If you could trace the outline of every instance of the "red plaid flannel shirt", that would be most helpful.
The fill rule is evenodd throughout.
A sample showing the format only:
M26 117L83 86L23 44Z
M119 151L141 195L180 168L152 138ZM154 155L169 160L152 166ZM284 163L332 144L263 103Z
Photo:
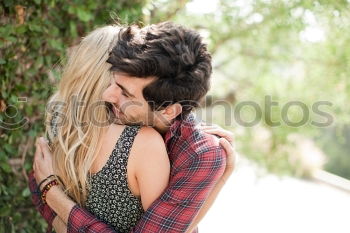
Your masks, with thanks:
M185 120L178 120L174 122L164 138L171 164L170 182L167 188L164 192L150 207L144 214L141 219L132 231L136 233L153 233L157 232L166 233L185 232L194 218L198 213L205 200L224 171L226 163L226 157L224 149L220 146L215 136L206 134L197 129L194 117L191 113ZM117 232L85 210L77 205L71 210L67 227L69 233L76 233L80 232L97 233L103 232L108 233Z

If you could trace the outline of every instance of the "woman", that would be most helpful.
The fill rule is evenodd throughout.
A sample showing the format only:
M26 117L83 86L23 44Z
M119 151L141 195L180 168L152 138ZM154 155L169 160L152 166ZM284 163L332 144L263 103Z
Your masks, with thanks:
M107 26L95 30L82 40L80 44L74 48L66 64L57 92L51 99L49 103L51 109L46 121L50 123L47 129L51 140L51 149L53 156L53 165L54 173L61 179L65 192L75 201L90 210L90 212L121 232L128 232L137 222L142 214L163 191L166 187L169 179L170 166L163 139L160 134L153 129L148 127L118 125L111 122L112 116L108 103L102 102L104 90L111 84L112 76L109 65L106 61L111 50L116 42L118 32L120 28L116 26ZM62 222L58 219L54 221L57 231L62 230ZM41 190L49 182L45 182L40 186ZM157 166L148 166L151 164L157 164Z

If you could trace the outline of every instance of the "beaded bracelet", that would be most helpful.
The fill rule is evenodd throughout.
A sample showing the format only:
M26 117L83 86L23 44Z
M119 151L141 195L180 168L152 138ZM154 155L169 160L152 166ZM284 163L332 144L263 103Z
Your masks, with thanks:
M50 175L43 180L39 183L38 188L40 190L41 185L44 183L46 182L44 181L51 180L49 179L53 177L58 179L58 180L61 184L62 186L64 184L62 180L58 175L52 175L54 174Z
M49 190L54 186L59 185L59 183L57 179L54 179L51 181L47 184L46 184L41 192L41 198L44 204L46 204L46 195Z

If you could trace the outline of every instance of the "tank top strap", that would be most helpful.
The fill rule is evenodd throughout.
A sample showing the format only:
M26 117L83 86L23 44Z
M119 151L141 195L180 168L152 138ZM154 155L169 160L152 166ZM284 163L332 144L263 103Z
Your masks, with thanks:
M118 160L127 160L123 162L127 162L128 156L129 158L129 153L132 147L135 138L139 131L141 127L142 126L126 126L120 136L119 139L116 143L115 147L115 151L119 152L121 153L112 153L112 157L116 156L117 158L112 158L112 160L117 162Z

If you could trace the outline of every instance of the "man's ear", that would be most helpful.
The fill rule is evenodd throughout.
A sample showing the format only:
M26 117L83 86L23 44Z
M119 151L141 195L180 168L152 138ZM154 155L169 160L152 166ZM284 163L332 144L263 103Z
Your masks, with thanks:
M176 118L176 117L182 113L182 105L178 103L177 103L170 105L166 107L166 108L162 110L162 114L169 122Z

